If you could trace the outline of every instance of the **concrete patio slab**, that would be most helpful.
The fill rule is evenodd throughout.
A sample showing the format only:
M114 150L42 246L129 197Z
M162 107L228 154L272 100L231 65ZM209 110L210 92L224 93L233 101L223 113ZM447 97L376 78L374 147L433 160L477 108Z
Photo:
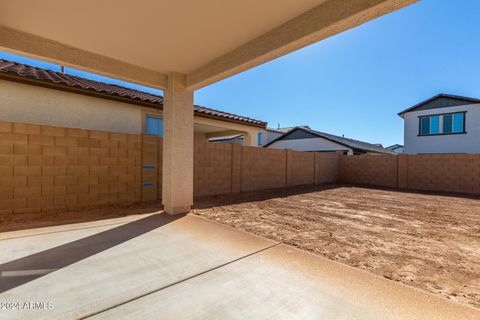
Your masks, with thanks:
M51 310L0 310L0 319L72 319L89 317L96 319L480 319L479 311L385 279L354 268L236 230L202 218L191 216L174 217L162 214L153 214L57 227L15 232L4 234L0 244L0 302L51 302Z
M96 227L94 223L47 228L40 230L12 232L0 242L0 302L49 302L53 305L51 310L0 310L0 319L62 319L81 318L126 302L130 300L225 264L273 245L275 243L205 220L190 216L174 217L164 214L154 214L113 220L100 221Z
M189 280L97 315L92 319L334 319L480 319L480 312L470 307L464 306L413 288L408 287L351 267L301 251L285 245L279 245Z

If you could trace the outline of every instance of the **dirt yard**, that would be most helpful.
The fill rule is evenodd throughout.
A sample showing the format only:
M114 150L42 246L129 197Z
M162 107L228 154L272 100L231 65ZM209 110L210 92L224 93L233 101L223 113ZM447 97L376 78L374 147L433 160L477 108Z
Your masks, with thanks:
M213 197L199 200L193 213L265 237L282 242L355 267L364 269L384 277L437 294L456 301L480 308L480 199L440 195L423 194L342 186L333 186L322 188L302 188L281 194L277 191L259 192L237 196Z
M456 301L480 308L480 198L457 197L452 195L424 194L343 186L305 187L284 192L276 190L198 199L192 213L262 236L288 244L377 274L384 277L437 294ZM34 213L0 215L0 232L95 220L161 211L161 204L157 202L120 206L109 206L64 212Z

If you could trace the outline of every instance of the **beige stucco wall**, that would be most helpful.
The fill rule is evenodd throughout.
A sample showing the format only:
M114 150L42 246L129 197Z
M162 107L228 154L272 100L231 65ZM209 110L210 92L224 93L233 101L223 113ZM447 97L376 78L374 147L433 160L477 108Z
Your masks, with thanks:
M196 116L194 120L196 125L208 126L212 128L212 132L205 134L206 139L210 138L215 137L227 136L239 133L243 133L245 138L244 145L249 146L258 146L258 133L262 132L262 128L235 123L229 122L204 117L200 117ZM196 137L198 132L195 132Z
M133 134L142 134L145 114L153 114L162 115L162 111L155 109L127 103L42 87L5 80L0 80L0 120L45 125L50 125L73 128L79 128ZM257 134L260 129L255 127L197 116L194 120L196 124L209 127L212 132L231 131L246 133L249 138L247 145L257 145ZM195 139L207 140L207 133L195 131Z
M25 84L0 79L0 119L10 121L78 128L135 134L141 134L141 107L131 104L93 97Z

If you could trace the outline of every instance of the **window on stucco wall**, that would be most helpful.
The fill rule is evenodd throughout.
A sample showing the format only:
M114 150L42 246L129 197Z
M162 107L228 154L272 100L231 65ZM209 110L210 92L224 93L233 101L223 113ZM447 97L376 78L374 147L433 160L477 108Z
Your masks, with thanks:
M158 116L148 115L146 116L145 129L145 133L150 134L156 135L162 137L163 137L163 118Z
M423 116L419 117L419 135L423 136L426 135L439 135L452 134L465 133L465 112L459 112L455 113L441 114L435 115Z

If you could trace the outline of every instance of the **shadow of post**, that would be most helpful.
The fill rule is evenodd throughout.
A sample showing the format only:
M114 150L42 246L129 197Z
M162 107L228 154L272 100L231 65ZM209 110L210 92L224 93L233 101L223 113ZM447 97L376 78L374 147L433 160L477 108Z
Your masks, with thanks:
M4 263L0 265L0 293L1 293L41 277L101 252L118 245L169 223L182 217L182 215L171 216L163 213L149 216L69 243L68 243L40 252L8 262Z

